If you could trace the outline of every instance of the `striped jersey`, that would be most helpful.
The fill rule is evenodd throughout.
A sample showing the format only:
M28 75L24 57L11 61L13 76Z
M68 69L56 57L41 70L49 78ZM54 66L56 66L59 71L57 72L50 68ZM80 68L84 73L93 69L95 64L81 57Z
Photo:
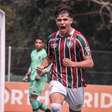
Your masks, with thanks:
M71 33L71 34L62 38L59 33L59 31L56 32L51 34L49 37L47 45L48 58L49 56L50 60L51 58L53 63L52 68L52 80L57 80L62 83L65 87L72 88L80 87L85 85L85 72L83 68L81 68L65 67L63 64L63 60L64 58L68 58L72 60L73 61L80 61L84 60L85 57L91 55L90 50L90 48L87 41L83 35L79 32L74 29Z

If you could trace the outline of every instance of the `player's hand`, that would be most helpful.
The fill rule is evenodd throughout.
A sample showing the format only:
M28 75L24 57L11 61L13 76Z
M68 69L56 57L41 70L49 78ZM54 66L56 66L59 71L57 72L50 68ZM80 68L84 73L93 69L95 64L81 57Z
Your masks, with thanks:
M38 80L36 81L40 80L40 76L38 74L35 78L35 80Z
M37 73L41 76L42 75L44 70L44 65L43 67L42 65L37 68Z
M26 75L25 76L23 79L24 82L27 82L29 77L30 76Z
M74 63L74 62L67 58L64 58L63 61L63 65L67 67L73 67Z

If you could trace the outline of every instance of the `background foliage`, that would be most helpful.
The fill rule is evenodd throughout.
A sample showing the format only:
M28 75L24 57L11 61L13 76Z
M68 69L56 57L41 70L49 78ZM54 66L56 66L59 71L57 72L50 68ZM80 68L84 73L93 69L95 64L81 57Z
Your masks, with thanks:
M95 61L95 65L96 65L93 70L88 71L88 74L90 74L87 79L89 83L95 83L112 84L111 76L112 72L111 68L112 66L111 60L112 52L111 54L112 48L112 13L109 12L111 11L112 12L112 4L111 0L107 0L102 2L99 1L101 0L0 0L0 8L5 11L6 15L6 57L8 57L8 46L12 46L12 57L11 72L15 74L23 75L26 71L30 62L29 57L29 55L33 47L33 40L37 34L43 36L46 41L49 34L57 29L55 24L54 17L54 13L56 8L62 1L68 3L66 4L70 5L73 10L74 18L75 22L74 24L75 28L81 31L87 38L90 44L91 48L93 52L93 57ZM107 76L105 75L105 70L107 74L108 72L108 76ZM108 78L104 82L105 77L105 76ZM109 4L105 5L108 1ZM91 80L94 79L94 82ZM6 69L7 71L7 67L6 65ZM7 59L6 62L7 64Z

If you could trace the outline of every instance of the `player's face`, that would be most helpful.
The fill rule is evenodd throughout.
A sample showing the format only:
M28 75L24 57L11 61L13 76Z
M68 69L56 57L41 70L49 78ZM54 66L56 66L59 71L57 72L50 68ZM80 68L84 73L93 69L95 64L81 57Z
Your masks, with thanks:
M36 38L35 44L35 48L38 50L42 49L44 45L45 44L41 41L43 40L37 39Z
M56 19L56 23L58 27L61 34L63 35L67 33L69 33L69 32L71 28L71 24L73 23L73 19L71 18L67 12L61 14L59 14Z

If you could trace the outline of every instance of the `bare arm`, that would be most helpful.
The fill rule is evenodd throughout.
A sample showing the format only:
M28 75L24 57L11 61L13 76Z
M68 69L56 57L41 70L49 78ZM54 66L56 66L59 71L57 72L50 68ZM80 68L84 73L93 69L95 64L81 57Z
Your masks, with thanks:
M25 75L30 75L31 73L31 67L29 67L29 68Z
M38 74L40 74L41 75L43 71L50 63L50 59L47 57L46 57L43 62L37 69Z
M50 63L50 59L47 57L46 57L43 62L40 66L39 69L41 67L46 68Z
M31 73L31 68L30 66L27 72L26 72L24 77L23 80L24 81L28 81L29 76Z

